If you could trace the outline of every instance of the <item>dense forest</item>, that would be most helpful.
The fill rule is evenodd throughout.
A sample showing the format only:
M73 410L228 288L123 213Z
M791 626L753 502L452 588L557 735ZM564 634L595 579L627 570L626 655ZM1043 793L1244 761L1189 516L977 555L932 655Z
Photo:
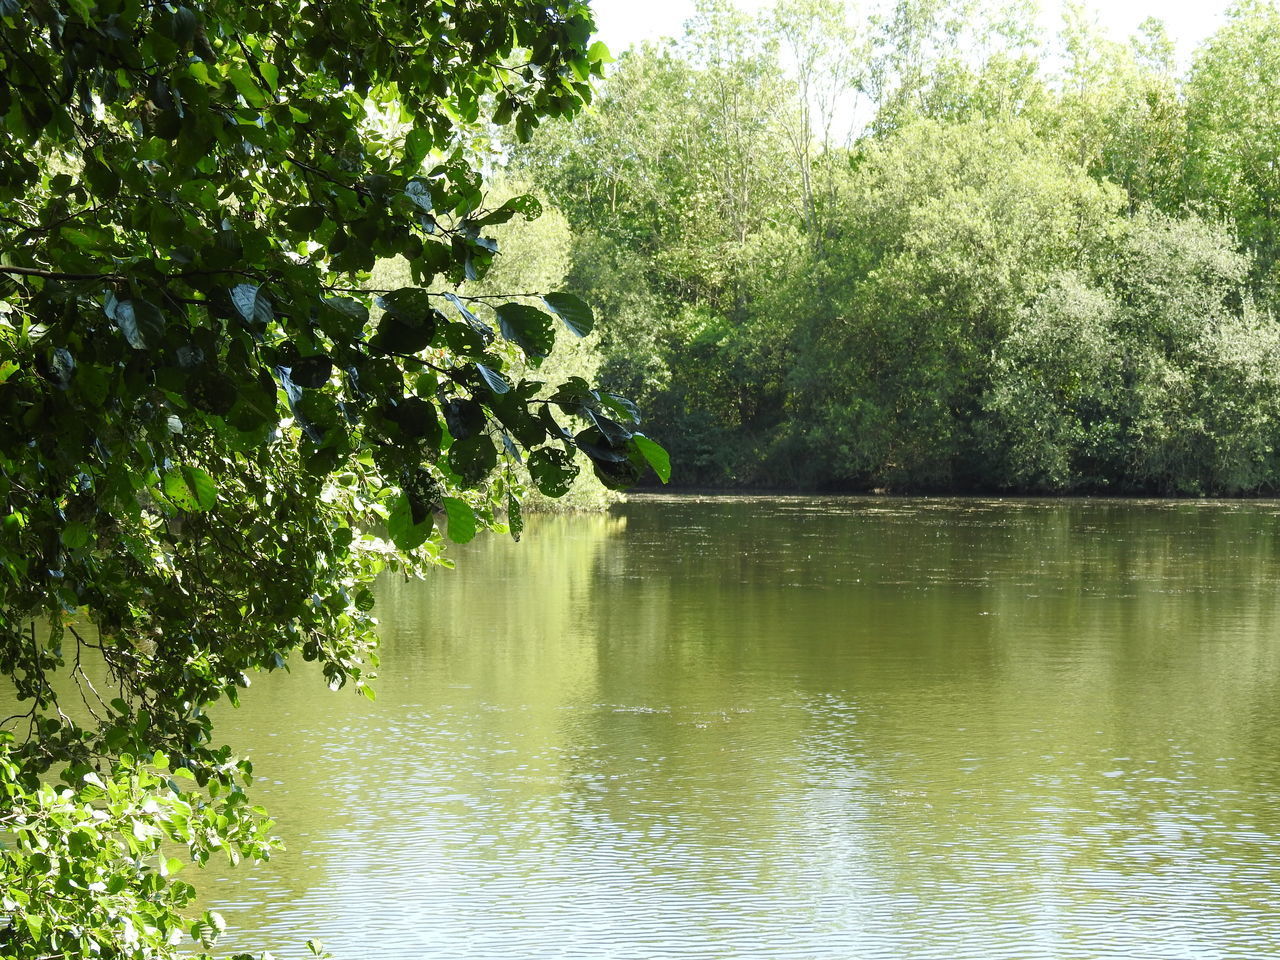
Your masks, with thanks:
M557 229L542 228L549 256L563 256L570 284L607 318L594 346L605 384L637 400L672 455L678 484L770 488L1213 494L1267 493L1280 487L1280 269L1280 11L1271 0L1242 0L1183 66L1161 23L1150 19L1127 41L1110 38L1084 7L1069 7L1058 35L1042 35L1032 4L903 0L875 15L856 16L835 0L786 0L754 20L724 0L707 0L681 38L620 52L592 106L572 124L550 120L526 144L510 143L500 151L510 181L538 185Z

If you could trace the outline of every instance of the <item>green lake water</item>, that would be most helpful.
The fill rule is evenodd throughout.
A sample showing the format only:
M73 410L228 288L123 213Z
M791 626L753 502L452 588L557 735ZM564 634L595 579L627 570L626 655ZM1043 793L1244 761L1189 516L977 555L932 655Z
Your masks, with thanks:
M300 958L304 939L317 935L340 960L459 958L767 958L988 960L992 958L1271 958L1280 955L1280 504L1266 503L642 497L606 516L536 518L522 544L491 538L454 551L459 567L421 582L384 582L377 609L385 636L377 703L327 689L306 670L256 679L242 709L222 714L224 738L253 759L287 848L269 863L191 876L231 924L227 946Z

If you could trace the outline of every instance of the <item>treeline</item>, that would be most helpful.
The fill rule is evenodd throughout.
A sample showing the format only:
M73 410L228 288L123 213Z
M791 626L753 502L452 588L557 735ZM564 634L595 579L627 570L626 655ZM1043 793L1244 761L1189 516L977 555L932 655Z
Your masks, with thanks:
M598 344L605 382L642 403L652 432L670 448L681 484L838 489L1077 491L1176 494L1262 493L1280 488L1280 325L1276 320L1280 251L1280 12L1271 0L1240 2L1183 72L1161 24L1150 20L1127 43L1111 40L1082 8L1069 8L1060 36L1042 37L1032 5L904 0L877 16L856 20L835 0L787 0L753 21L725 2L703 2L683 38L622 53L590 112L571 124L549 124L508 154L512 175L537 184L569 222L569 281L607 317Z

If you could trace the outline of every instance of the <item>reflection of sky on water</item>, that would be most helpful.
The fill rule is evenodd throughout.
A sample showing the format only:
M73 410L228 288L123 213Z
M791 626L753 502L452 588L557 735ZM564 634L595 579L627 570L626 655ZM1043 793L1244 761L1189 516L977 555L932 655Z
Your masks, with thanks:
M422 584L384 583L379 609L386 639L376 705L302 675L262 677L223 730L256 760L261 791L290 847L273 862L200 883L233 924L234 947L302 957L301 940L317 934L341 960L369 957L772 958L1262 958L1280 953L1278 674L1276 504L652 498L611 517L543 519L519 546L492 540L459 552L459 568Z

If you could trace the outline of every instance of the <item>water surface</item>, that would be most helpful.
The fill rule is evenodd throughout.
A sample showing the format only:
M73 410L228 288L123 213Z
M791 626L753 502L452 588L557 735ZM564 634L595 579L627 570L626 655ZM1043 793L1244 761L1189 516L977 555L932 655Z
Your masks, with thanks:
M769 498L642 498L607 516L542 519L519 546L494 538L457 551L458 568L421 583L384 582L378 606L385 640L377 703L326 689L304 670L257 680L242 709L223 715L223 734L253 759L288 848L269 863L198 879L232 926L232 947L302 957L301 941L317 935L340 960L455 958L946 958L1271 958L1280 950L1280 504L1176 503Z

